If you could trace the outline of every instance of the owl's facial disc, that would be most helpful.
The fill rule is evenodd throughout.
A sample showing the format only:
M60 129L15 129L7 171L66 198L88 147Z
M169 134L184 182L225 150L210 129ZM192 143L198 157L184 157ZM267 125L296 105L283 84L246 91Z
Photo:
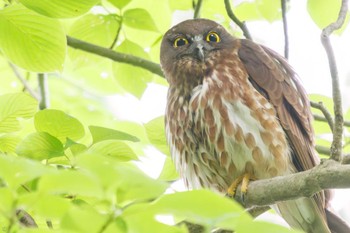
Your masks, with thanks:
M188 41L189 41L186 47L183 51L179 53L180 57L190 57L199 62L204 62L209 53L213 50L214 50L214 47L206 41L204 40L203 35L196 35L192 36L188 36Z

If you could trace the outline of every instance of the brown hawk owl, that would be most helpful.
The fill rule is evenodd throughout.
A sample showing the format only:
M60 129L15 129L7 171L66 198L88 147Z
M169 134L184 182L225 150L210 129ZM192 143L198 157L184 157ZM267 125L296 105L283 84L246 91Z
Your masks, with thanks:
M314 135L311 124L312 119L306 93L290 65L280 55L268 48L248 40L234 38L220 25L206 18L185 21L171 28L164 36L161 46L160 60L162 69L169 83L165 121L167 138L176 167L188 186L193 188L204 187L226 193L227 191L232 194L238 183L243 182L241 186L246 186L249 178L262 179L285 175L309 169L318 164L319 160L314 148ZM275 208L291 226L312 233L337 232L330 222L337 217L325 209L324 193L322 192L311 198L304 198L278 203Z

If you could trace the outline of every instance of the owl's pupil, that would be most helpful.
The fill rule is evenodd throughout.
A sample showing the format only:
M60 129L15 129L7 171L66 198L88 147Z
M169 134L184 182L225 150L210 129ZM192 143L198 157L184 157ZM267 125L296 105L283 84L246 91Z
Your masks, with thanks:
M178 39L176 42L176 46L182 46L186 44L186 40L182 38Z
M209 37L209 41L213 42L217 42L218 40L217 36L214 34L210 34Z

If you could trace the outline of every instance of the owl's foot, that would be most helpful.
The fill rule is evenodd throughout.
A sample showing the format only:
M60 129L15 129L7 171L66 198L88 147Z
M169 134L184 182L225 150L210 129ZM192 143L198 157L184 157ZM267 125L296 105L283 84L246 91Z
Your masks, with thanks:
M232 183L229 187L227 191L227 193L230 197L234 197L235 194L237 189L238 185L241 184L241 192L243 197L247 192L248 190L248 185L250 180L256 180L255 176L253 174L249 173L245 173L245 174L240 176L232 182Z

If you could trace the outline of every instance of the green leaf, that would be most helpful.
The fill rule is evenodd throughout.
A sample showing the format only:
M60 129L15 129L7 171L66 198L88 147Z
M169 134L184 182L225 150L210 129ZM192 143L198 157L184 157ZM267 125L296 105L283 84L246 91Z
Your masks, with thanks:
M145 127L148 138L152 144L154 146L158 149L163 153L170 156L169 147L166 140L164 122L164 116L162 116L154 119L145 124Z
M100 0L73 0L75 1L67 0L42 0L38 1L34 0L20 0L20 2L28 8L39 13L50 17L57 18L64 18L75 17L83 14L87 12L92 7Z
M79 170L57 170L59 171L52 174L45 175L39 180L38 189L40 192L54 194L64 194L79 195L95 197L102 197L102 190L99 184L95 178L83 171Z
M171 8L171 9L176 10L192 10L193 8L192 1L184 0L169 0L169 4Z
M279 0L257 0L257 8L260 13L262 16L264 18L270 22L272 22L281 18L282 17L281 12L281 5Z
M1 179L5 182L6 186L12 187L15 191L20 185L30 181L50 172L54 170L52 168L46 167L42 164L38 162L19 157L9 156L0 155L0 175Z
M120 225L120 220L116 220L112 213L101 213L97 211L97 209L85 204L86 205L73 205L62 219L61 221L61 228L67 230L63 232L94 232L115 233L126 233Z
M70 36L95 44L105 47L110 47L110 46L115 38L117 32L120 26L120 22L117 19L119 18L114 15L105 15L91 14L87 14L74 22L70 28L69 33Z
M155 31L157 32L158 30L150 14L144 9L138 8L134 8L136 9L130 9L124 12L123 17L123 21L127 26L138 29L144 30Z
M179 226L173 226L167 225L163 223L158 222L155 218L155 214L150 211L150 203L143 203L141 204L135 204L131 205L127 208L126 208L122 215L126 222L128 227L129 232L144 232L144 229L152 229L152 233L188 233L187 228L182 224Z
M158 197L161 194L165 191L168 186L166 182L155 180L149 177L132 164L123 163L117 162L112 158L104 156L99 156L92 154L86 154L78 156L77 163L81 168L88 172L97 179L98 183L104 188L106 192L115 197L116 196L120 205L129 203L133 201L142 200L146 200Z
M259 11L255 2L249 2L245 1L241 3L236 7L233 10L235 14L241 21L256 20L261 20L262 18L262 16Z
M62 26L58 20L52 19L38 14L20 5L13 5L0 10L0 31L3 32L0 38L0 47L7 58L17 65L30 71L37 72L50 72L62 70L63 63L65 59L66 49L66 37Z
M101 155L110 156L114 158L116 158L122 161L137 160L138 158L136 154L134 152L125 142L116 140L103 140L105 141L98 142L94 144L90 147L88 151L94 154Z
M131 2L131 0L107 0L116 7L120 9L124 8L125 6Z
M147 86L147 83L152 80L152 74L144 69L130 65L126 64L118 63L114 62L113 65L113 70L114 76L118 83L122 87L127 91L139 98L141 97L143 93ZM140 57L146 59L150 59L148 55L141 46L138 45L129 40L125 39L116 49L117 53L118 52L129 54Z
M14 153L17 145L18 144L20 140L19 137L7 134L0 136L0 152L5 153Z
M55 137L59 139L62 143L66 142L67 138L74 140L78 140L82 138L85 134L84 128L82 124L75 118L63 112L64 111L50 109L46 109L36 113L34 117L34 121L35 127L38 132L46 132Z
M63 156L64 152L63 144L56 138L45 132L36 132L38 133L33 133L29 135L22 141L19 144L16 151L18 155L38 160L49 159L54 157Z
M173 162L171 158L170 157L166 157L163 167L163 168L158 178L160 180L171 181L175 180L179 178L179 176L176 170Z
M239 227L237 228L237 232L244 232L248 233L252 232L267 233L300 233L304 232L302 231L291 229L288 228L283 226L268 222L260 221L252 221L248 223L250 224L239 224ZM259 229L258 231L256 230Z
M89 126L89 129L91 133L93 139L93 143L96 143L102 141L111 139L120 140L125 140L135 142L141 141L138 138L132 135L121 131L108 128L106 128L98 126Z
M16 131L20 129L20 125L18 119L19 118L28 118L32 117L37 110L38 103L35 99L28 95L23 93L18 93L14 94L8 94L0 96L0 132L5 133L12 132Z
M341 4L341 0L308 0L307 3L307 9L310 16L316 25L321 29L325 28L326 27L333 22L337 20ZM340 30L340 32L345 29L348 23L349 19L349 14L347 14L346 20L344 24Z
M206 226L210 228L217 227L234 230L241 221L250 221L251 217L247 214L239 204L220 195L206 190L192 190L194 191L181 192L172 194L168 194L161 197L150 207L150 210L160 214L171 214L177 217L186 219L186 220Z
M24 193L26 194L20 196L18 202L18 204L26 209L25 207L27 207L37 214L46 218L61 218L67 211L70 206L70 201L66 198L54 195L46 194L42 192L32 192L30 193Z

